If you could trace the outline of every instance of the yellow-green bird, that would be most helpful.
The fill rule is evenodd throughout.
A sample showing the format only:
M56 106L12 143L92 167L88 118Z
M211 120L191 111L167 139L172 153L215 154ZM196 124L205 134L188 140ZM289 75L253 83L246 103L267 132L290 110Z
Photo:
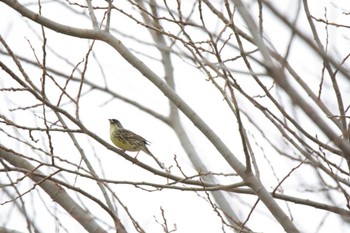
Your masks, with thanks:
M146 139L133 132L129 130L125 129L119 121L115 119L109 119L110 125L110 138L114 145L115 145L119 148L125 151L138 151L138 154L141 150L152 157L162 169L164 169L164 165L151 153L147 147L149 143Z

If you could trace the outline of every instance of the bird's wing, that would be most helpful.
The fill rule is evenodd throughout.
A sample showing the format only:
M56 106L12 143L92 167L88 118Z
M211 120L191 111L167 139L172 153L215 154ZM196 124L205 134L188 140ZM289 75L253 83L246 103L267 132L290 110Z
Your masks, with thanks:
M131 139L132 139L136 140L141 141L147 145L149 144L149 140L148 142L146 139L139 135L129 130L125 129L119 129L117 133L117 130L115 133L122 137L124 140L129 141Z

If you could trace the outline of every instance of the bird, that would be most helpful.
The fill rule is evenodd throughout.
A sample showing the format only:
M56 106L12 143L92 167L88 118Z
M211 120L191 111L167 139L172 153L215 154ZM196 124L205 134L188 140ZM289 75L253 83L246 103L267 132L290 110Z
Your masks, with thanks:
M150 143L146 139L139 135L123 127L119 120L115 119L109 119L110 125L110 138L114 145L116 145L116 146L124 151L136 151L138 152L135 158L136 158L139 152L142 151L151 156L157 163L162 169L164 169L164 165L151 153L147 147Z

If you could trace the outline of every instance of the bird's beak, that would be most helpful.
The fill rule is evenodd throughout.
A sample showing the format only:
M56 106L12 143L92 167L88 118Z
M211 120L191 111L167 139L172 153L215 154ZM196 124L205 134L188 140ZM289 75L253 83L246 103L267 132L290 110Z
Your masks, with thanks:
M112 123L112 119L109 119L109 122Z

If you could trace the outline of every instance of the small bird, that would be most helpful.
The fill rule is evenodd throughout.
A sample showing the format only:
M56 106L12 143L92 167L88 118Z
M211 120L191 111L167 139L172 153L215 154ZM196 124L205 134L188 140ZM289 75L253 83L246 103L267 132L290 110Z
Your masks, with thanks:
M162 169L164 169L164 165L151 153L147 147L149 143L146 139L129 130L125 129L119 121L115 119L109 119L110 125L110 138L113 143L114 144L119 148L125 151L138 151L138 154L141 150L152 157Z

